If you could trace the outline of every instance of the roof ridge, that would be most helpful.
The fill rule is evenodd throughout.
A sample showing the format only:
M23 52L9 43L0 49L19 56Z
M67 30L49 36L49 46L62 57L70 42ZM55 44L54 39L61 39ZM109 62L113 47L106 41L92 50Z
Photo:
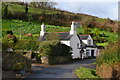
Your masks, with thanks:
M47 33L70 33L68 32L44 32Z
M82 34L84 35L80 35L80 36L91 35L89 34Z

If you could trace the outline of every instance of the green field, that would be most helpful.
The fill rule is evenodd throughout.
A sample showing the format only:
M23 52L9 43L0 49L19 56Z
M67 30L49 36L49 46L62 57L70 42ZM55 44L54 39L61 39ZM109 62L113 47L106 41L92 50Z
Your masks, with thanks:
M100 80L98 76L96 74L96 70L82 67L75 69L74 73L75 73L80 80L88 80L86 79L90 80L94 80L92 79L99 80Z
M6 35L6 31L11 30L13 31L14 35L18 36L19 38L19 35L23 35L23 36L28 33L31 33L35 36L39 37L39 35L41 28L41 24L39 23L33 23L35 22L32 23L20 20L2 20L2 35L3 39L7 34ZM58 26L50 25L46 25L45 23L46 27L46 32L68 32L70 29L70 27Z
M16 13L24 13L25 11L25 6L14 4L7 3L9 7L8 6L8 11L12 12L13 14ZM31 14L41 14L41 9L39 8L29 7L28 13ZM58 11L52 10L52 11L48 9L46 11L47 14L56 14L57 12Z

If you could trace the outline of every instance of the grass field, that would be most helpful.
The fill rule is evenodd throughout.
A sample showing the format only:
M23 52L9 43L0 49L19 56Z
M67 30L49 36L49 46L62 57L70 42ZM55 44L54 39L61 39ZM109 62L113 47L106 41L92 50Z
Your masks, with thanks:
M6 31L11 30L12 30L14 34L15 35L19 37L19 35L23 35L28 33L32 33L34 35L39 37L39 35L41 28L41 24L40 23L36 23L32 22L34 23L27 22L20 20L16 20L12 19L14 20L2 20L2 37L4 37L8 34L6 34ZM68 32L70 29L70 27L58 26L50 25L46 25L45 23L46 27L46 32Z
M98 76L96 74L96 70L82 67L78 68L74 71L74 72L80 80L88 80L86 79L90 80L94 80L92 79L99 80L100 80Z
M21 13L25 12L25 6L14 4L7 3L9 4L8 11L13 12L11 13L16 13L17 12ZM41 14L41 9L39 8L29 7L28 13L31 14ZM48 9L46 11L47 14L56 14L57 12L58 11L52 10L52 11Z
M105 42L107 43L96 43L97 45L102 46L106 46L110 43Z

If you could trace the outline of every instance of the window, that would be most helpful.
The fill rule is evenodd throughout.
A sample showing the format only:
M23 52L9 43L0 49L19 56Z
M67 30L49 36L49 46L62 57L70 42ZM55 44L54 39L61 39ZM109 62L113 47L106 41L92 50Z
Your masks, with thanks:
M91 40L88 40L88 45L91 45Z
M79 43L77 43L77 48L79 48Z
M89 56L90 50L88 49L86 49L86 56Z

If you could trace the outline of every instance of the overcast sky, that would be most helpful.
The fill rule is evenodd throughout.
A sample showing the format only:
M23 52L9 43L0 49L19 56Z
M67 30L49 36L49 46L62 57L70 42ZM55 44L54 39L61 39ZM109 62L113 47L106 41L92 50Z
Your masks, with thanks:
M84 0L78 0L80 1L76 0L72 0L68 1L66 0L66 2L60 2L62 1L56 2L59 4L55 7L63 10L65 10L76 13L83 13L95 16L102 18L109 18L113 20L117 20L118 18L118 0L108 0L110 1L106 0L102 1L102 2L98 0L94 1L96 0L89 0L89 2L86 0L82 1Z

